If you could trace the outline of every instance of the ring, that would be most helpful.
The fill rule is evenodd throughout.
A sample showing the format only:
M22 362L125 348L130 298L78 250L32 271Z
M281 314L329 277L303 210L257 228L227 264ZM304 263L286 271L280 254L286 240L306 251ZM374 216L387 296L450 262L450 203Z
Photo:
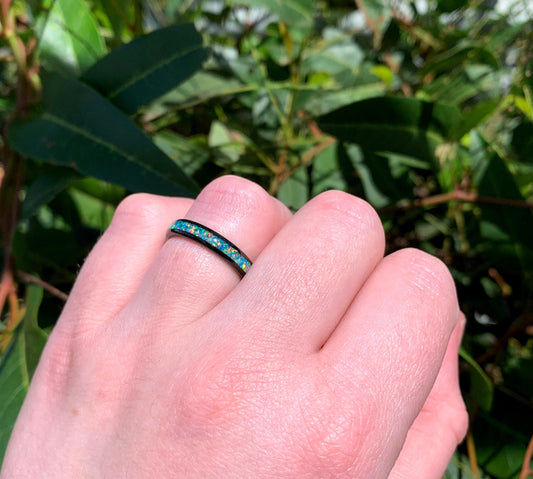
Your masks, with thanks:
M228 261L238 272L242 278L248 271L252 263L248 257L242 252L235 245L225 238L211 229L193 221L182 219L178 219L170 227L167 234L167 238L173 235L181 235L196 241L214 251Z

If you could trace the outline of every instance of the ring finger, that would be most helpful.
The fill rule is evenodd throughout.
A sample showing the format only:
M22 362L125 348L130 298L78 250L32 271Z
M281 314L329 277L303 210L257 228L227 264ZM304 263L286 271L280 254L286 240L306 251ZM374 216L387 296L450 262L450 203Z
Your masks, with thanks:
M126 309L144 313L137 316L145 322L148 317L151 328L159 321L176 325L190 322L209 311L223 299L240 282L240 276L224 259L197 241L175 234L167 240L152 264L135 296ZM253 261L292 215L287 208L254 183L237 177L227 176L213 181L202 191L185 216L186 220L194 221L214 231L236 245Z

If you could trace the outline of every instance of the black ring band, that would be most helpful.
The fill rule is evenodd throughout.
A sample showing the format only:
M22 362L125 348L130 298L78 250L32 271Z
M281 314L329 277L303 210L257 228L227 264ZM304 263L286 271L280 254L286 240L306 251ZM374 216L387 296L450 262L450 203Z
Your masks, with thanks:
M207 227L193 221L183 219L179 219L172 224L169 229L167 234L167 238L174 234L181 235L196 241L214 251L225 259L235 268L242 278L249 269L252 263L248 257L243 253L232 243L221 235Z

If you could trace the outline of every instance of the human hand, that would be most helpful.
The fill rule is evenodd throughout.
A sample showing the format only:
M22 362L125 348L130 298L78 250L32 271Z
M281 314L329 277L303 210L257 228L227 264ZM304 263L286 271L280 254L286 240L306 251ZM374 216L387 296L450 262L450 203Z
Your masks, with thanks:
M120 204L112 223L86 261L46 347L11 438L1 474L2 478L210 477L231 478L440 478L455 447L466 432L467 416L457 383L457 354L464 323L459 311L453 280L442 262L418 250L406 249L383 258L384 234L379 218L368 203L342 192L326 192L312 200L295 215L251 182L234 177L224 177L209 184L195 201L135 194ZM182 216L210 227L240 247L255 262L243 281L223 259L192 240L180 237L164 238L169 224Z

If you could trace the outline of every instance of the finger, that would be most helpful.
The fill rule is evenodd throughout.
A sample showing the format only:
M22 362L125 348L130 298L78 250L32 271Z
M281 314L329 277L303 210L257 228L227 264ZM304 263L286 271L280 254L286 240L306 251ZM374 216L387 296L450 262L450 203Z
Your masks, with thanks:
M82 324L84 329L100 324L121 310L139 286L146 272L161 248L165 240L165 230L176 216L185 214L192 203L191 199L162 197L148 194L136 194L128 197L119 204L109 227L93 249L82 267L63 312L61 319L62 324L71 323Z
M193 321L219 303L241 280L240 276L226 260L205 246L191 239L177 235L168 239L153 262L138 292L128 307L130 311L135 311L142 322L146 323L148 316L153 321L177 325ZM232 176L226 176L213 181L202 191L185 216L187 220L192 220L213 230L237 246L253 261L292 215L287 208L256 184L244 179Z
M362 404L379 406L379 414L373 413L373 423L369 429L367 441L382 446L380 460L391 469L409 428L419 413L437 377L451 333L459 317L459 312L454 283L445 265L436 258L417 250L407 249L395 253L383 259L367 281L320 353L333 381L346 381L352 385L344 390Z
M284 351L315 351L320 348L348 307L360 287L383 255L384 245L384 233L378 216L368 203L351 195L336 191L329 191L318 196L305 205L278 234L258 258L245 279L216 311L223 316L231 314L233 332L239 322L244 334L262 343L266 341ZM238 311L233 307L237 301L239 305Z
M463 315L452 334L441 368L434 385L420 412L409 430L406 441L390 475L388 479L406 479L416 477L431 479L440 479L443 475L455 449L465 436L468 425L468 416L460 390L458 376L458 352L464 330L465 320Z

